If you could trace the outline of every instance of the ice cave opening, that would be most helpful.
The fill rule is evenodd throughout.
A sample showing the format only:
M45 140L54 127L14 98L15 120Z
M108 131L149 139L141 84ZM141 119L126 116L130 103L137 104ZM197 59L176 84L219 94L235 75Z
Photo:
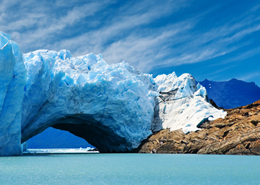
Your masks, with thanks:
M77 149L82 148L84 149L89 147L92 148L96 148L96 147L89 144L86 140L75 135L67 131L62 130L53 128L54 127L49 127L49 128L29 139L26 143L26 148L29 149Z
M42 140L55 140L51 137L56 137L54 136L48 137L48 133L49 135L51 130L52 133L54 129L57 130L67 131L72 134L87 141L91 147L91 145L98 149L99 152L116 152L121 151L122 146L129 145L125 138L121 137L114 133L114 131L110 128L92 118L91 116L87 115L69 115L65 117L60 118L55 121L52 121L47 127L44 123L42 127L27 127L22 130L22 143L26 141L28 142L28 148L34 147L35 140L39 137L39 141L42 142ZM68 138L63 142L67 142ZM44 134L41 136L42 132ZM62 142L64 141L59 141Z

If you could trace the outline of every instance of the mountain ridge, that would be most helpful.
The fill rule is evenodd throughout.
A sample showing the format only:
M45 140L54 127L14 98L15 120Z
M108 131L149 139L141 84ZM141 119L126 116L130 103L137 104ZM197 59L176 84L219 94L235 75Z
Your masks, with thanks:
M211 81L207 79L197 82L199 83L206 88L208 95L209 99L211 99L220 107L222 107L226 109L234 108L247 105L252 103L260 99L260 87L259 87L253 82L247 82L233 78L228 81Z

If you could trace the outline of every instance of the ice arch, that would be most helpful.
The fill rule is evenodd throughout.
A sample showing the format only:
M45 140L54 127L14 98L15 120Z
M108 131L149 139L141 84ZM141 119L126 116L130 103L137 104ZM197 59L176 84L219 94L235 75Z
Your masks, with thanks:
M129 151L138 146L142 140L151 134L151 123L153 119L154 109L154 97L157 93L154 89L154 82L152 76L147 74L140 74L127 64L123 62L119 64L109 65L104 61L101 55L97 55L90 54L75 58L71 57L70 52L65 50L59 52L44 50L40 50L22 55L17 45L11 41L7 35L1 34L1 38L5 38L2 50L7 50L10 52L2 52L0 55L10 59L9 61L2 61L9 67L7 89L13 90L16 94L8 92L3 95L5 106L11 114L6 115L10 121L8 123L1 117L2 125L1 132L4 132L0 139L6 140L6 144L1 146L0 150L2 155L13 155L18 154L18 144L17 137L13 137L9 133L14 121L16 123L15 134L23 142L51 126L55 128L66 130L76 135L85 139L91 144L97 147L103 152L120 152ZM12 80L20 87L15 89L10 89ZM8 112L3 107L1 113ZM15 145L17 149L14 151L12 146ZM13 101L14 98L19 99L19 101ZM11 57L16 55L20 57L17 58ZM18 69L14 66L19 65Z
M35 51L23 55L16 43L10 41L10 36L0 33L0 155L21 155L21 142L25 141L49 127L65 130L85 139L91 144L99 148L100 152L122 152L129 151L135 148L153 132L164 128L181 129L185 132L196 131L203 120L212 120L227 115L224 111L216 109L207 102L207 93L204 87L196 83L194 78L189 74L184 74L179 77L174 73L167 75L160 75L153 79L152 75L140 73L124 62L117 64L108 65L100 55L89 54L84 56L73 58L69 51L63 50L59 52L44 50Z
M121 152L130 150L138 146L141 141L151 133L150 129L153 116L154 97L156 93L152 91L153 85L153 79L150 75L140 74L128 65L124 63L113 65L109 65L104 61L100 55L96 56L92 54L76 58L72 58L69 52L65 50L59 52L43 50L25 54L25 66L27 70L27 82L24 89L25 93L22 108L22 142L37 134L50 126L69 131L74 134L85 139L93 145L99 148L103 152Z

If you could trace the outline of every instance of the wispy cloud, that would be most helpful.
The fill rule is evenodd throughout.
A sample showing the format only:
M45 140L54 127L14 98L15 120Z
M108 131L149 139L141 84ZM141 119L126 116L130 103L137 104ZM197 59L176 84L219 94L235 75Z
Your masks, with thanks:
M108 63L115 63L124 60L143 72L151 72L153 69L158 68L198 63L222 56L226 56L244 48L254 42L252 39L248 39L248 36L260 32L260 25L259 4L248 8L243 12L226 18L224 13L219 21L219 17L213 19L212 16L221 14L221 9L224 4L217 3L212 7L199 10L202 8L192 9L199 2L184 0L177 0L153 1L149 0L135 1L127 1L122 2L114 0L96 1L89 1L73 0L67 3L61 0L51 1L38 1L37 4L32 0L25 0L21 3L17 0L2 0L0 8L0 30L12 34L12 39L16 41L25 52L36 49L45 48L57 50L64 49L69 49L74 56L82 55L88 53L102 54ZM251 56L258 52L258 49L247 50L243 49L240 58L246 58ZM236 60L237 55L228 61ZM212 19L216 24L211 24Z
M190 34L187 33L188 37L188 42L183 41L184 44L180 47L171 49L175 54L182 53L181 55L177 56L176 55L172 57L167 61L160 65L170 66L175 66L184 64L188 64L200 62L218 57L224 55L228 54L235 51L248 44L248 41L239 44L231 45L234 43L238 42L250 34L251 34L260 30L260 26L257 24L250 27L246 19L234 24L229 23L210 30L203 33L198 34L194 33ZM258 17L253 21L259 23L259 19ZM176 36L181 39L178 35Z
M71 48L71 46L75 46L72 50L74 55L81 55L89 52L102 53L109 63L121 62L123 60L128 62L137 67L142 66L142 64L147 64L147 59L152 63L155 53L159 53L162 49L160 48L174 35L181 30L187 29L190 26L188 22L170 25L166 25L161 28L150 28L142 27L165 16L178 10L179 8L184 6L183 2L179 5L170 1L166 4L158 3L155 5L148 8L143 5L148 3L148 1L135 4L134 7L140 7L138 8L132 8L126 11L124 7L119 11L124 11L123 16L115 17L106 25L98 29L84 33L75 37L61 40L54 43L55 48L59 48L64 47ZM148 56L148 52L153 54ZM143 61L139 60L143 57ZM137 12L133 12L134 9ZM122 15L122 12L118 13Z
M55 11L58 11L57 7L53 8L53 12L49 12L51 8L46 7L38 11L40 12L35 12L34 7L31 7L33 11L28 11L29 13L25 10L21 10L20 14L25 15L20 19L15 19L15 21L9 22L7 24L4 28L7 32L11 32L12 38L20 44L22 48L27 48L31 49L33 48L38 49L41 47L52 44L56 39L55 37L59 37L65 34L72 30L84 19L89 16L92 16L96 13L100 11L108 5L112 1L102 1L102 3L92 2L86 4L70 7L67 11L65 6L64 10L60 14Z
M252 81L253 78L258 77L260 76L260 72L256 72L254 73L248 74L238 77L240 80L247 81Z
M257 47L250 50L246 51L243 51L237 55L233 57L231 57L228 59L220 63L221 65L230 63L239 61L244 60L253 56L258 55L260 54L260 47Z

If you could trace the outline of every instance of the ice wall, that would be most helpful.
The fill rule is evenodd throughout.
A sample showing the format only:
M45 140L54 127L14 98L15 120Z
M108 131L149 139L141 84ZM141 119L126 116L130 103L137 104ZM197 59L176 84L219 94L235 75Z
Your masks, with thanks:
M14 41L10 41L10 36L6 34L0 32L0 95L0 155L21 155L21 108L24 93L23 89L26 82L26 71L24 66L23 55L20 50L18 46Z

